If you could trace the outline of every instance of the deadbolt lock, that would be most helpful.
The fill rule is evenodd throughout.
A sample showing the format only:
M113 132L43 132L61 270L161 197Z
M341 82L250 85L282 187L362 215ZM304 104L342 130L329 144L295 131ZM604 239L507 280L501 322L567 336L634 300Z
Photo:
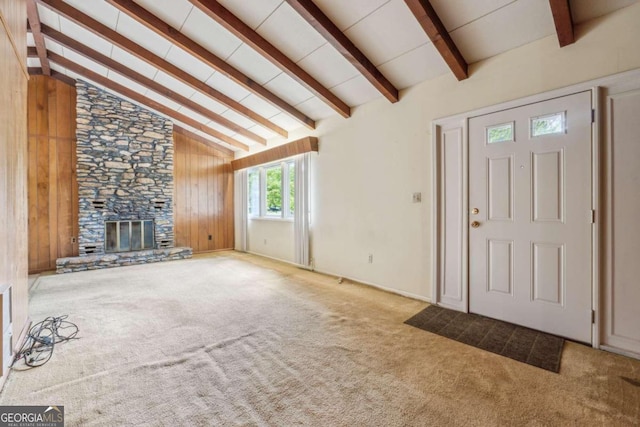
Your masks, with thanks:
M471 212L474 215L478 215L479 213L479 209L477 208L473 208Z
M480 226L480 222L476 221L474 221L471 223L471 227L474 228L478 228Z

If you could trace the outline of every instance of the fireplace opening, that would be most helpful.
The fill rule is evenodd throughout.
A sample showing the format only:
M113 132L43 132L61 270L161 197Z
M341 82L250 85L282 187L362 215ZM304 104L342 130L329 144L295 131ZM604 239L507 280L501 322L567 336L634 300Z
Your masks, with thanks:
M105 221L105 233L106 239L105 252L122 252L135 251L154 248L154 222L151 220L126 220L124 221Z

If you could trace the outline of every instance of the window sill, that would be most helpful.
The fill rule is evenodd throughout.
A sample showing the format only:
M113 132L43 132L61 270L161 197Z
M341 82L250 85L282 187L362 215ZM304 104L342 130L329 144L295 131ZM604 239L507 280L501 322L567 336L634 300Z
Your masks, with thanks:
M269 217L249 217L248 219L251 221L263 221L284 222L288 222L292 223L294 222L294 218L289 218Z

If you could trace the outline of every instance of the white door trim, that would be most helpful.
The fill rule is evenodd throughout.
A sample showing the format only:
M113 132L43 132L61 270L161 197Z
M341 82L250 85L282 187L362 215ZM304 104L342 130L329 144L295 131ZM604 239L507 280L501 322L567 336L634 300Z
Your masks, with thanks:
M432 247L432 303L468 313L468 217L468 120L473 117L568 95L587 90L591 91L594 119L592 126L592 207L596 216L592 228L592 309L595 315L592 327L592 347L600 348L600 335L602 319L600 304L601 298L601 265L602 257L600 246L602 242L601 206L601 175L602 171L601 152L603 109L601 87L608 87L630 79L637 79L640 75L640 69L630 71L522 98L435 120L432 125L432 228L433 232ZM447 237L443 231L442 201L444 196L442 192L442 157L443 149L442 132L457 127L462 131L462 149L457 160L461 166L459 173L462 180L459 190L462 202L460 216L463 220L458 234L460 247L459 273L460 301L454 304L442 302L440 284L443 276L442 253Z
M592 322L592 347L597 349L600 348L600 338L602 310L600 305L601 281L601 250L603 226L602 221L604 207L601 203L601 175L603 170L601 162L602 152L601 123L603 119L602 92L602 88L598 85L594 85L592 92L592 104L593 108L592 131L592 210L595 214L594 220L592 226Z
M433 123L432 132L434 139L432 146L432 157L433 161L432 174L432 228L434 236L432 240L432 303L459 311L468 312L468 230L467 226L468 216L468 166L467 121L459 118L454 118L450 120L445 119ZM446 225L444 221L448 218L443 208L446 202L442 176L445 172L443 167L447 162L444 158L445 154L443 137L447 131L459 130L460 141L454 141L459 144L458 155L455 159L455 167L459 184L455 197L459 200L460 209L457 220L453 225L460 232L453 243L452 237L446 235ZM441 297L443 291L437 284L444 283L445 279L443 275L444 269L445 245L447 241L459 246L456 251L459 255L456 274L458 282L456 286L459 297L443 301Z
M601 165L605 173L601 175L603 190L602 196L603 216L607 219L601 223L602 231L602 236L601 256L603 261L601 266L602 284L600 299L602 310L600 318L600 348L612 352L635 358L640 359L640 353L637 339L631 338L618 334L613 326L616 313L615 286L621 280L617 278L614 268L616 257L615 240L621 237L614 233L614 218L616 206L614 201L617 188L614 184L614 176L619 166L614 159L614 152L619 149L624 148L614 134L614 110L613 105L614 101L640 94L640 73L635 79L631 78L617 85L601 89L602 119L601 126L602 148L603 156ZM628 223L628 219L615 227L619 230L635 225ZM629 204L629 209L634 209L634 205ZM638 315L632 318L637 321ZM627 306L627 313L631 314Z

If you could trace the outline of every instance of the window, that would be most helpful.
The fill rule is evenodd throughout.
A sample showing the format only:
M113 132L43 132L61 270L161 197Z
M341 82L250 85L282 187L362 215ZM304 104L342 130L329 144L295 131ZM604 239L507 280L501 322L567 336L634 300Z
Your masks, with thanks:
M565 112L561 112L543 116L533 117L530 120L530 127L531 137L536 137L548 135L565 133L566 128L565 123Z
M292 218L295 210L295 165L293 161L289 161L250 169L248 173L248 211L250 217L259 218Z
M509 122L511 123L507 123L491 126L486 128L486 139L488 144L503 142L514 142L514 122Z
M272 216L281 217L283 211L282 207L283 201L282 193L283 185L282 179L283 175L282 170L283 169L281 165L278 165L266 168L266 209L265 216Z

